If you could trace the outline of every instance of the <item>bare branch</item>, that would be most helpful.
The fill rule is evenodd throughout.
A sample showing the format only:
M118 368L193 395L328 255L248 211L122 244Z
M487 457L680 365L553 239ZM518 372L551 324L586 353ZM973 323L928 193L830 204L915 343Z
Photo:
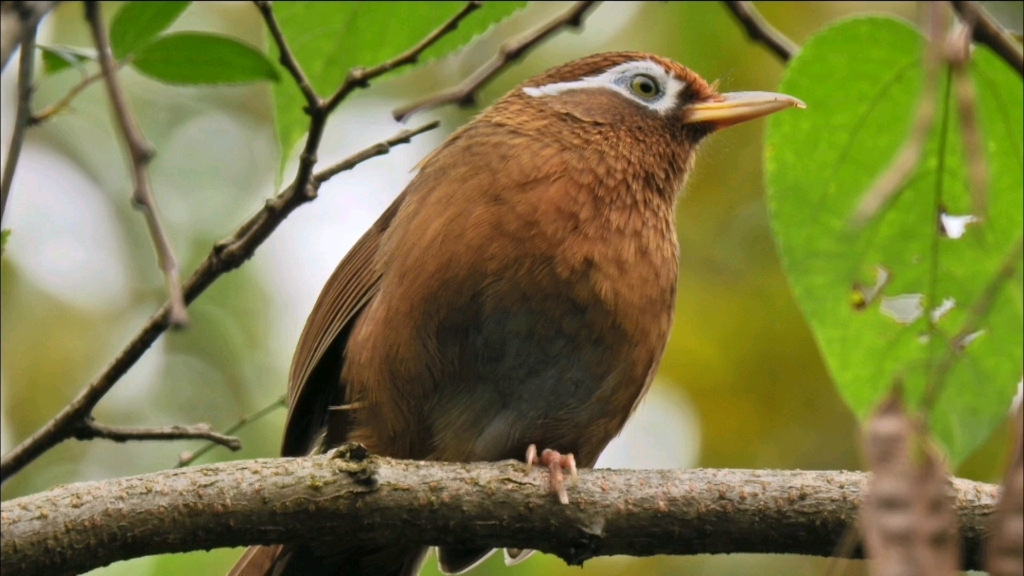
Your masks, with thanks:
M132 339L100 374L82 390L77 397L34 434L9 452L0 461L0 482L4 481L52 447L73 436L75 428L90 415L92 410L101 399L169 326L168 320L170 304L166 302L146 323ZM239 227L232 235L216 244L211 252L183 285L185 300L190 303L223 274L236 268L250 258L257 248L293 210L316 198L316 187L339 171L333 167L313 176L314 186L308 186L308 193L299 193L294 184L266 202L262 209ZM387 153L392 147L409 142L415 136L438 127L439 122L432 122L417 128L404 130L385 141L374 145L351 156L361 161ZM359 162L341 161L340 165L349 170Z
M10 191L31 116L31 98L33 90L33 85L35 54L35 45L37 28L36 24L23 23L24 28L19 61L18 82L18 104L13 132L0 183L0 221L2 221Z
M53 1L5 1L0 4L0 70L5 68L14 50L30 30L34 30L42 18L60 3Z
M478 90L511 63L515 61L533 47L564 27L580 27L588 10L598 2L584 1L575 4L568 10L537 28L502 44L495 56L458 85L413 103L394 109L393 114L396 120L403 121L415 113L450 103L456 103L463 107L473 104Z
M944 55L945 12L937 2L928 2L929 40L926 46L924 58L924 77L921 94L910 133L890 164L863 196L853 215L852 222L853 226L862 226L872 219L887 205L894 200L918 165L932 127L937 106L936 89L938 82L938 71Z
M135 440L177 440L204 439L234 451L241 449L241 441L237 438L221 434L213 430L209 424L198 424L189 426L181 425L175 425L163 427L127 427L98 424L89 417L73 433L74 438L81 440L106 439L118 442L123 442Z
M970 1L951 1L950 3L956 11L966 22L973 23L973 37L976 42L986 45L990 48L1021 75L1024 76L1024 55L1020 46L1011 37L992 17L985 9L976 2Z
M292 76L305 98L310 109L321 106L320 99L290 49L284 37L276 18L273 13L272 2L268 1L254 1L261 14L278 48L280 55L280 63Z
M101 70L85 77L64 96L56 102L36 113L32 113L29 124L33 127L44 122L67 109L75 98L96 81L104 77L104 72ZM116 64L120 67L120 62Z
M775 28L765 19L751 2L743 1L725 1L725 5L745 29L750 39L763 44L781 60L787 62L794 57L799 50L799 46Z
M97 57L108 92L113 110L129 153L133 169L134 188L132 201L144 214L169 292L170 309L169 322L173 328L187 325L188 317L181 286L177 260L158 214L157 204L151 188L148 167L156 152L140 130L117 78L117 66L110 47L105 24L101 18L99 3L95 1L86 1L86 15L97 50Z
M119 560L146 555L221 547L292 542L314 543L345 533L358 545L375 546L393 542L399 525L407 544L505 546L543 550L576 565L595 556L619 554L797 553L827 556L856 516L868 475L855 472L742 470L583 470L566 507L549 492L546 473L538 470L527 477L522 462L462 464L392 460L367 456L359 445L347 445L333 454L313 457L240 461L172 470L140 476L62 486L41 494L5 501L0 509L0 567L4 573L39 574L81 572ZM969 569L979 567L982 538L997 497L997 486L957 479L948 487L955 499Z
M229 435L234 434L246 426L257 421L279 409L287 407L287 395L282 395L272 403L252 413L243 416L224 431L224 435ZM224 445L219 442L211 440L195 451L190 451L182 452L179 456L179 460L176 467L184 467L189 465L204 454L218 445Z

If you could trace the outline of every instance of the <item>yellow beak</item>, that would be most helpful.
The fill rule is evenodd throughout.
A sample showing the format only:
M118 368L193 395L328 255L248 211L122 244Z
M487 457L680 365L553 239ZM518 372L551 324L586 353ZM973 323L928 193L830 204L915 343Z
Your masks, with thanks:
M720 95L713 100L698 102L686 107L684 124L703 123L711 124L717 129L723 128L771 114L778 111L792 107L799 108L806 108L805 103L794 97L782 94L769 92L735 92Z

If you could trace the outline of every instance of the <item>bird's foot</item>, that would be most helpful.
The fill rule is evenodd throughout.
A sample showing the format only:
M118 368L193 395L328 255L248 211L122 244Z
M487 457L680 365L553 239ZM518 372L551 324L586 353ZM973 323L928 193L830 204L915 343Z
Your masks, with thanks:
M578 483L577 467L573 454L563 454L551 449L545 449L538 455L536 444L531 444L528 448L526 454L526 474L529 475L534 464L545 466L550 470L550 483L551 491L558 495L559 501L564 505L569 502L565 486L565 480L563 469L569 470L574 486Z

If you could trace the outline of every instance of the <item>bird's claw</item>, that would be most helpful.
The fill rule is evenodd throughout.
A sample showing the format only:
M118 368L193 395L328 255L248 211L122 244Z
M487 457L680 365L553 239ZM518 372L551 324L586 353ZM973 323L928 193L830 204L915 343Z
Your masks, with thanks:
M578 476L576 464L573 454L562 454L557 451L550 449L543 450L538 457L536 445L531 444L528 448L526 454L526 474L529 475L534 464L546 466L549 470L551 491L558 495L559 501L564 505L569 503L566 490L563 469L568 469L574 486L578 484Z

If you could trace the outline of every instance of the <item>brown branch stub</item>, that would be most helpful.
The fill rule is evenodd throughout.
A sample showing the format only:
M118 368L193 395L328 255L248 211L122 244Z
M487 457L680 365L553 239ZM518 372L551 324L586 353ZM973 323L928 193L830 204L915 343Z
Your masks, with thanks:
M1024 55L1021 48L984 8L976 2L970 1L951 1L950 3L963 20L973 25L973 37L976 42L986 45L991 49L1022 76L1024 76Z
M357 450L313 457L231 462L60 487L47 492L2 503L2 572L34 574L80 572L129 557L219 547L303 541L311 543L346 533L356 544L372 546L394 541L396 524L403 526L403 539L410 543L523 547L554 553L574 565L596 556L619 554L791 553L827 556L855 516L868 478L864 473L754 470L662 470L652 471L584 470L570 494L570 505L562 507L548 490L545 474L538 470L528 477L521 462L468 464L404 461L359 456ZM982 536L997 498L997 486L956 479L952 485L969 567L979 567Z
M130 109L128 101L117 77L117 66L110 47L106 27L101 17L99 3L94 0L86 3L86 15L97 51L97 57L115 116L129 153L133 170L134 189L132 197L133 202L144 214L158 258L158 262L165 279L169 294L170 308L169 321L172 327L183 327L189 322L179 275L177 260L159 216L156 201L152 191L149 175L149 164L155 155L155 150L142 133Z
M465 106L473 103L478 90L505 68L535 46L564 27L579 28L582 24L588 11L599 2L583 1L576 3L566 11L540 26L502 44L495 56L456 86L394 110L393 115L397 121L403 121L415 113L447 104L454 103Z
M71 437L76 426L91 414L92 409L168 327L169 303L165 303L146 323L125 347L98 376L83 389L76 398L34 434L0 458L0 483L9 478L55 445ZM226 239L219 242L183 285L186 302L191 302L223 274L241 265L293 210L316 197L297 193L293 184L265 204L261 210L240 226L238 230ZM393 147L407 142L417 135L438 127L438 121L413 129L404 130L384 142L373 145L314 175L317 183L321 183L342 170L352 168L360 162L385 153Z
M31 100L33 88L36 37L38 20L34 22L21 20L22 34L17 87L18 93L18 103L14 129L0 181L0 221L2 221L14 176L31 117Z
M106 425L97 423L91 418L87 418L81 425L76 428L73 435L75 439L82 440L105 439L117 442L152 440L164 441L175 440L203 439L225 447L233 451L241 449L241 441L237 438L216 432L209 424L183 425L175 425L160 427L132 427Z
M766 20L752 3L747 1L725 1L725 5L743 27L752 41L759 42L763 44L783 62L787 62L793 58L799 50L799 46L775 28Z

